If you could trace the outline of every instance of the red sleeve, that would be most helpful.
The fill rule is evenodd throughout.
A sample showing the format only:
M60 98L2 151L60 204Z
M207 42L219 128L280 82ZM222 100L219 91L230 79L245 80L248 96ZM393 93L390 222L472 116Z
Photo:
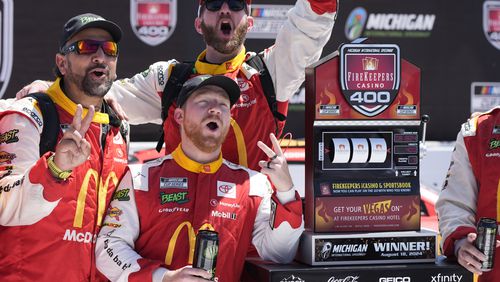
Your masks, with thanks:
M72 186L75 177L71 176L65 181L59 180L52 176L48 168L47 159L53 152L47 152L38 160L32 168L29 174L29 178L31 183L35 183L40 184L44 187L43 192L43 197L48 201L52 202L61 199L67 188Z
M285 221L289 223L291 227L295 229L300 227L302 223L303 214L301 198L297 191L295 193L295 201L290 202L284 205L282 205L276 195L276 191L273 195L271 199L272 203L271 214L272 219L271 221L273 229L280 227L281 223Z
M463 226L459 227L452 233L447 237L443 245L443 250L442 250L444 255L450 258L455 257L455 241L465 238L470 233L475 233L477 232L475 228Z
M332 13L337 11L337 0L308 0L310 3L312 10L319 15L321 15L325 13Z
M140 267L140 271L134 272L129 275L128 281L133 282L153 281L152 280L152 276L154 271L160 267L165 267L166 269L166 265L158 261L151 260L143 258L142 258L138 260L137 261Z

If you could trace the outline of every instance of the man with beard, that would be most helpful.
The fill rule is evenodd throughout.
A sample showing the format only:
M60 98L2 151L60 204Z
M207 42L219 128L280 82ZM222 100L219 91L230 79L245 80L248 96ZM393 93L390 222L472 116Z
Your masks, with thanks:
M195 29L204 39L207 48L197 58L192 69L191 76L207 74L215 75L222 74L234 79L240 86L242 94L240 99L231 110L231 128L222 149L225 158L230 161L254 169L259 169L258 162L266 155L255 146L260 139L270 146L269 132L275 133L279 138L283 129L288 109L288 102L304 81L305 67L317 61L330 37L336 16L337 0L298 0L294 7L288 12L288 18L283 27L278 33L275 45L259 54L268 71L273 84L266 87L274 89L276 95L275 112L268 104L265 93L270 91L263 86L261 74L246 62L256 54L252 52L247 53L244 44L246 34L253 26L254 20L250 15L250 0L200 0L198 14L194 22ZM108 96L114 97L125 111L131 124L162 123L162 95L168 80L178 62L174 60L166 62L158 62L151 65L147 70L136 75L130 79L125 79L115 82ZM173 152L181 140L178 126L172 116L176 106L174 101L168 110L169 114L163 125L166 154ZM178 94L167 92L164 97L174 96ZM38 89L45 87L42 83L33 88ZM26 87L19 93L25 93L30 87Z
M232 79L222 75L201 75L190 79L184 85L177 100L177 109L171 114L180 127L181 143L171 154L146 164L131 165L118 187L108 213L96 243L97 268L112 281L205 281L211 278L216 281L239 281L243 267L247 248L250 241L254 244L262 258L284 263L292 261L298 246L298 240L303 230L302 209L300 198L294 187L283 153L275 136L270 135L274 151L262 142L258 143L259 148L272 160L259 162L263 173L267 174L277 189L274 193L265 175L222 159L221 147L230 127L230 107L239 100L240 88ZM201 230L211 230L218 233L219 243L215 273L210 273L201 269L191 268L196 234Z
M54 152L47 152L41 156L39 151L40 135L45 124L37 101L30 97L18 100L0 114L0 132L4 138L0 144L0 150L9 160L3 159L1 164L0 195L0 276L2 281L94 281L102 276L95 270L94 253L95 240L108 204L119 181L125 171L127 162L126 143L120 132L120 121L102 99L116 78L116 68L119 42L122 36L121 29L114 23L94 14L83 14L71 18L63 27L59 51L55 56L57 80L46 92L50 99L54 102L61 128L57 137L59 141Z

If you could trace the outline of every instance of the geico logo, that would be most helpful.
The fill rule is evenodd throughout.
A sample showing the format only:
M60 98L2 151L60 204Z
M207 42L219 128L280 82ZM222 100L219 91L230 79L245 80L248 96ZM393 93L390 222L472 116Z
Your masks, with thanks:
M379 282L410 282L411 280L411 278L409 277L381 277L380 279L379 277Z
M86 243L95 242L97 235L90 232L78 232L75 230L66 229L63 239L63 240L68 241L73 241L81 243Z

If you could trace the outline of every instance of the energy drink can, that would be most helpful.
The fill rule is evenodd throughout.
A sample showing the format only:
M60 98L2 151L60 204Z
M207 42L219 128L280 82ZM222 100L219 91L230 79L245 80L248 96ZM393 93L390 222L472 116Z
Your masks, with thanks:
M494 263L494 258L496 246L497 223L495 219L489 218L481 218L478 223L477 228L477 233L476 246L480 251L486 255L487 260L482 263L481 270L486 272L492 270Z
M214 231L206 230L200 230L197 235L196 238L194 257L193 266L195 268L200 268L208 271L212 275L211 280L213 280L215 276L217 256L218 254L219 242L218 233Z

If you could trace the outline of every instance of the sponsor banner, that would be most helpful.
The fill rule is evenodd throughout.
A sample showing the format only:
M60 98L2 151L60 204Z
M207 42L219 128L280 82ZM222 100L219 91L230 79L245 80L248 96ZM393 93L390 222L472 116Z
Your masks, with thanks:
M371 179L367 178L362 180L339 180L333 181L323 180L315 181L318 183L315 194L318 196L333 196L344 197L357 196L364 195L362 196L373 195L377 196L384 195L399 195L418 194L419 190L419 182L418 178L412 178L398 179L394 178L376 179Z
M470 95L471 99L471 113L478 112L485 112L499 105L500 105L500 82L473 82L471 85L471 91Z
M288 282L294 281L307 282L453 282L473 282L473 274L469 272L456 263L452 264L442 262L432 263L403 264L378 265L375 267L372 265L361 265L353 267L340 267L336 266L310 267L306 265L297 263L285 265L270 264L265 262L247 260L242 281L247 282L251 281Z
M278 5L256 4L252 4L251 8L251 15L254 19L254 25L251 31L247 34L247 38L264 39L275 39L279 30L281 29L287 18L287 12L294 6L290 5Z
M148 45L152 46L156 46L166 41L172 34L175 29L177 20L177 0L130 0L130 21L132 29L139 39Z
M331 197L316 197L314 207L314 219L315 223L314 228L314 232L350 232L393 231L420 230L420 195L410 195L408 196L379 196Z
M342 238L314 239L314 261L318 263L338 261L342 262L355 261L357 264L360 261L370 261L370 263L378 263L382 261L415 260L427 260L434 261L436 249L436 241L435 236L389 237L370 237L360 234L358 238Z
M347 39L352 41L360 37L377 38L427 38L431 36L437 16L433 13L397 13L391 10L376 12L365 9L365 7L355 7L349 14L345 23L344 32ZM378 5L381 7L384 5Z
M483 30L487 40L492 44L495 48L500 49L500 1L485 1L483 4Z

